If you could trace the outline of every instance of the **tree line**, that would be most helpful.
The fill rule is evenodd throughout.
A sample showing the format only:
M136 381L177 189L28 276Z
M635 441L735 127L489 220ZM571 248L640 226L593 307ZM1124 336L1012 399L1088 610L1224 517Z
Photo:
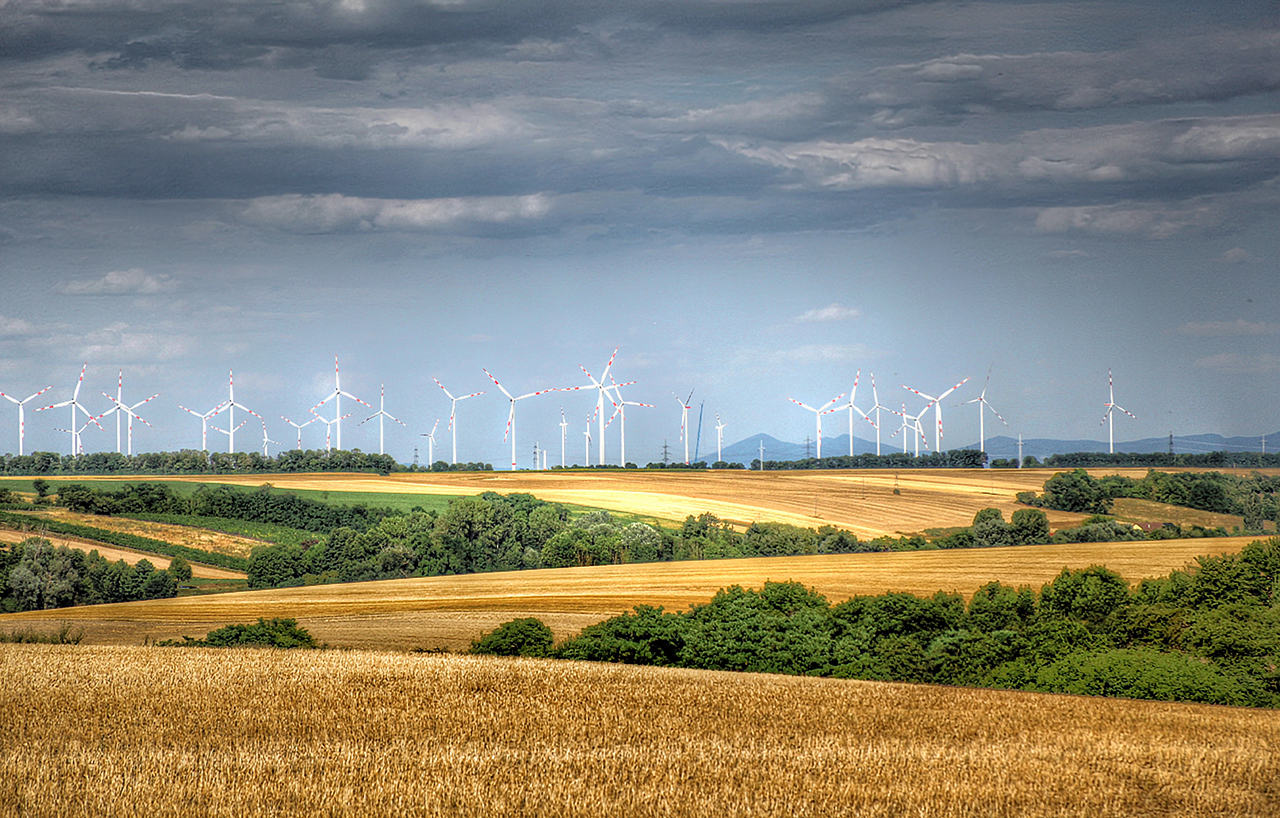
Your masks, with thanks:
M37 452L19 456L11 454L0 456L0 475L131 475L270 473L359 472L387 473L409 471L491 471L493 465L479 462L454 464L438 461L426 468L400 465L391 455L365 453L359 450L297 450L283 451L274 456L264 456L258 452L212 452L191 449L128 455L115 452L98 452L72 456L49 452Z
M1247 476L1208 472L1167 473L1150 469L1144 477L1138 479L1120 475L1111 475L1095 478L1082 468L1053 475L1045 482L1043 493L1022 492L1017 495L1018 501L1026 505L1091 514L1109 514L1116 498L1137 498L1210 512L1242 516L1244 530L1249 533L1260 533L1266 520L1280 523L1280 476L1269 476L1254 472Z
M940 592L927 599L903 593L855 597L832 606L825 597L797 583L767 583L759 590L724 588L709 602L677 613L646 605L591 626L554 647L545 624L530 618L510 622L475 641L473 652L552 656L566 659L693 668L973 686L1264 707L1280 705L1280 538L1252 542L1237 554L1198 558L1194 565L1133 587L1105 566L1065 570L1038 591L991 582L977 590L967 604L959 594Z
M158 570L150 561L143 559L131 566L122 559L111 563L95 550L88 552L64 546L54 546L45 538L31 537L11 547L0 551L0 611L7 613L105 603L176 597L179 583L191 580L191 566L181 557L173 558L168 569Z

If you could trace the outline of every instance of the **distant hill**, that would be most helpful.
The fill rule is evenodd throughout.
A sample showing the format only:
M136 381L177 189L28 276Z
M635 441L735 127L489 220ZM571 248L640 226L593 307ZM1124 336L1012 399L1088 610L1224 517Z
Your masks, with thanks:
M724 461L747 465L760 457L760 443L764 443L764 460L769 461L792 461L816 456L816 445L782 441L766 434L757 434L723 447ZM1261 451L1263 436L1225 438L1215 433L1189 436L1173 436L1173 451L1177 454L1200 454L1217 451L1247 453ZM1051 455L1078 452L1108 452L1108 442L1099 440L1030 438L1022 440L1022 454L1043 460ZM1127 441L1117 441L1114 448L1118 452L1151 453L1169 451L1170 440L1167 436ZM986 439L986 449L990 458L1013 458L1019 455L1017 437L995 436ZM843 435L823 439L823 456L849 455L849 435ZM854 454L876 453L875 441L856 436ZM880 444L882 454L902 451L901 437L887 439L882 436ZM1268 452L1280 451L1280 432L1265 435ZM716 452L713 446L710 451L699 451L698 459L711 463L716 459ZM944 439L944 449L979 448L976 440L962 445L947 446ZM932 451L921 444L921 454ZM914 453L914 442L908 442L909 451Z

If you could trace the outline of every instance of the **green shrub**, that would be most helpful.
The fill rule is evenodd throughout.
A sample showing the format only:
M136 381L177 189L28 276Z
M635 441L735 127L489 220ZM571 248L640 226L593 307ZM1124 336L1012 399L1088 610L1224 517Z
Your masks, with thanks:
M553 642L553 635L549 627L539 619L532 617L526 617L505 622L492 631L483 635L471 644L470 653L479 655L524 656L542 657L549 655Z

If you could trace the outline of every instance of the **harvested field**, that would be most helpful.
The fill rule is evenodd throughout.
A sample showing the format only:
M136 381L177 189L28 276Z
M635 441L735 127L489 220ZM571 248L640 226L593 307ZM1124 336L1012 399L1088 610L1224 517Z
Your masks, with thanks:
M139 536L205 551L243 557L249 557L252 548L263 545L262 541L197 527L145 521L129 518L77 513L55 507L32 515L32 525L37 527L40 516L64 522Z
M977 511L988 506L1001 509L1007 520L1018 507L1014 498L1018 491L1039 490L1054 470L840 470L789 472L783 471L589 471L414 473L385 476L352 474L209 476L179 479L256 486L268 481L279 489L442 495L527 492L547 501L602 508L673 522L708 512L742 527L754 522L778 522L807 527L832 525L850 530L862 539L922 532L926 529L969 525ZM1052 527L1077 523L1084 516L1049 511Z
M40 535L55 545L62 545L84 551L96 551L104 558L113 562L122 559L132 566L142 559L147 559L158 569L163 570L169 568L170 558L161 555L124 549L77 538L69 538L60 536ZM242 572L191 563L192 577L203 579L244 579L247 575ZM29 532L22 532L0 528L0 543L18 543L34 535Z
M488 816L858 815L863 816L1273 816L1280 810L1280 713L1230 708L867 682L480 657L429 657L376 653L0 645L0 781L0 814L105 817L152 815L298 816L337 815Z
M757 589L767 580L801 582L837 602L855 595L902 591L928 596L941 589L967 595L991 580L1038 588L1064 568L1106 564L1132 582L1183 567L1200 555L1239 551L1252 537L864 554L640 564L437 577L248 592L0 615L0 629L51 628L64 621L84 630L88 644L142 644L144 640L199 636L226 624L275 617L294 617L320 640L333 646L386 649L438 648L464 649L479 635L514 617L535 616L544 620L559 639L638 604L661 605L671 611L709 600L718 589L736 584Z

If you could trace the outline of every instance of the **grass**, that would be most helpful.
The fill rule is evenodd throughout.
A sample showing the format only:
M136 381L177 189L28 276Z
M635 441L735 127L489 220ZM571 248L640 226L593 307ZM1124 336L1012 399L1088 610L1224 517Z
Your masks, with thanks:
M647 603L678 611L709 600L718 589L735 584L758 589L767 580L800 582L837 603L855 595L902 591L928 596L941 589L968 595L990 580L1039 588L1067 566L1078 568L1104 563L1132 582L1183 567L1199 555L1237 551L1254 538L1214 538L1210 539L1050 545L1001 548L656 563L448 576L282 589L0 615L0 628L66 619L85 630L87 644L140 644L147 640L198 636L223 625L280 617L296 619L322 642L338 647L407 650L417 648L465 649L474 639L507 620L528 616L541 618L560 640L586 626Z
M126 519L160 523L219 532L266 543L289 545L300 545L306 542L322 539L325 535L313 532L273 524L225 518L167 514L120 515Z
M321 815L489 816L857 815L862 816L1073 816L1274 815L1280 803L1280 714L1267 711L895 684L524 660L343 651L201 650L0 644L0 774L0 814L117 817L148 815L306 816Z

